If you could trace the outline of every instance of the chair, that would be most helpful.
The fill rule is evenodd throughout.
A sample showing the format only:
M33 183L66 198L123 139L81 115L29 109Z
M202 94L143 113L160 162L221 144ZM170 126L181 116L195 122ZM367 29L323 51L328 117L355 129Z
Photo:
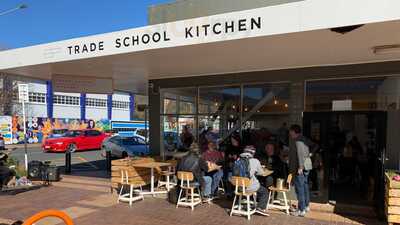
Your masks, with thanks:
M129 171L127 170L121 170L121 184L120 182L121 187L118 198L117 202L124 201L128 201L130 206L131 206L134 201L143 200L144 200L144 196L141 194L142 190L142 186L146 184L143 182L136 182L129 180ZM124 186L128 186L131 188L130 189L129 193L123 194ZM134 192L139 194L136 196L134 196Z
M290 204L288 204L287 193L289 193L291 189L291 182L293 177L292 174L289 174L286 181L286 187L281 188L275 187L269 187L269 196L267 204L267 210L272 209L270 208L274 209L285 210L287 214L289 214ZM284 204L283 206L280 204L275 204L274 201L273 197L275 193L282 193L283 197Z
M249 186L250 186L251 182L249 178L233 176L231 179L231 183L235 186L235 195L230 214L231 217L234 214L242 215L247 216L247 219L250 220L251 215L255 213L256 211L256 192L250 192L246 190ZM251 202L251 198L252 196L253 200ZM236 204L236 203L238 199L238 204ZM241 206L245 204L245 207Z
M223 194L225 194L225 186L224 181L225 180L221 179L218 187L218 191Z
M190 172L178 171L177 176L180 181L180 190L176 207L177 208L180 206L191 207L192 210L194 210L194 207L201 203L200 186L198 182L194 183L194 176L192 172ZM183 192L185 192L185 196L183 196ZM197 193L194 193L196 189Z
M168 167L168 169L160 172L160 178L158 181L158 185L157 187L159 188L164 186L168 192L169 190L177 185L177 183L173 181L175 179L175 175L176 161L174 162L170 162L174 165Z

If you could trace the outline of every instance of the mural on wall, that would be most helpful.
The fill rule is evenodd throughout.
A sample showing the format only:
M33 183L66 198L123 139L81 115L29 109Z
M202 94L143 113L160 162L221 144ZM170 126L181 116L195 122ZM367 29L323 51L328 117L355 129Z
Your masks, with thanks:
M54 130L67 129L67 130L88 129L96 129L102 131L110 130L110 121L106 119L98 120L99 121L91 120L85 120L81 121L80 119L53 119L38 117L31 117L26 120L27 137L28 143L41 143ZM23 118L18 116L12 116L12 143L15 144L24 143L23 130Z
M12 144L12 118L9 116L0 116L0 133L1 135L4 139L5 144Z

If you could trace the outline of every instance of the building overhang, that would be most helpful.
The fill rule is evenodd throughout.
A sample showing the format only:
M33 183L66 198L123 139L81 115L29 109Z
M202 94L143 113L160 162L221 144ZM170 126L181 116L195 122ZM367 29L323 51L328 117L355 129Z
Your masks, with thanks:
M148 80L168 78L256 71L332 65L339 65L400 60L400 51L389 51L376 54L376 46L400 45L400 2L396 0L355 0L351 1L341 0L333 1L306 0L297 2L256 9L185 20L85 37L0 52L0 72L21 75L41 79L51 79L53 74L64 74L73 77L75 76L113 78L114 89L146 93ZM362 24L343 34L337 31L348 30L342 28Z

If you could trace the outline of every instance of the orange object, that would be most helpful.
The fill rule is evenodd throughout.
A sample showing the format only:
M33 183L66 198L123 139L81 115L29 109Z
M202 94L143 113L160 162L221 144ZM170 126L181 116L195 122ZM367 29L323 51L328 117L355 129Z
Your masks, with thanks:
M61 219L67 225L74 225L74 224L72 220L67 214L63 212L58 210L54 210L50 209L51 210L46 210L38 213L26 220L23 224L24 225L31 225L35 223L44 218L49 217L56 217Z

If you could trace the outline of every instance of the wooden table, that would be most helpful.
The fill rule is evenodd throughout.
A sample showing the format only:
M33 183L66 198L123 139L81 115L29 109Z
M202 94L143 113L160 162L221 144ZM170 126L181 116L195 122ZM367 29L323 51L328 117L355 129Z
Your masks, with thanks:
M143 163L133 164L133 167L148 168L151 170L151 178L150 187L150 191L144 191L140 193L143 195L148 195L163 194L168 193L168 191L167 190L163 191L155 191L154 188L155 184L154 186L155 181L154 170L155 168L171 166L172 165L171 163L155 162L149 162L147 163Z
M263 172L265 173L261 174L258 174L256 175L265 177L269 176L275 172L272 170L266 169L268 168L263 168Z

